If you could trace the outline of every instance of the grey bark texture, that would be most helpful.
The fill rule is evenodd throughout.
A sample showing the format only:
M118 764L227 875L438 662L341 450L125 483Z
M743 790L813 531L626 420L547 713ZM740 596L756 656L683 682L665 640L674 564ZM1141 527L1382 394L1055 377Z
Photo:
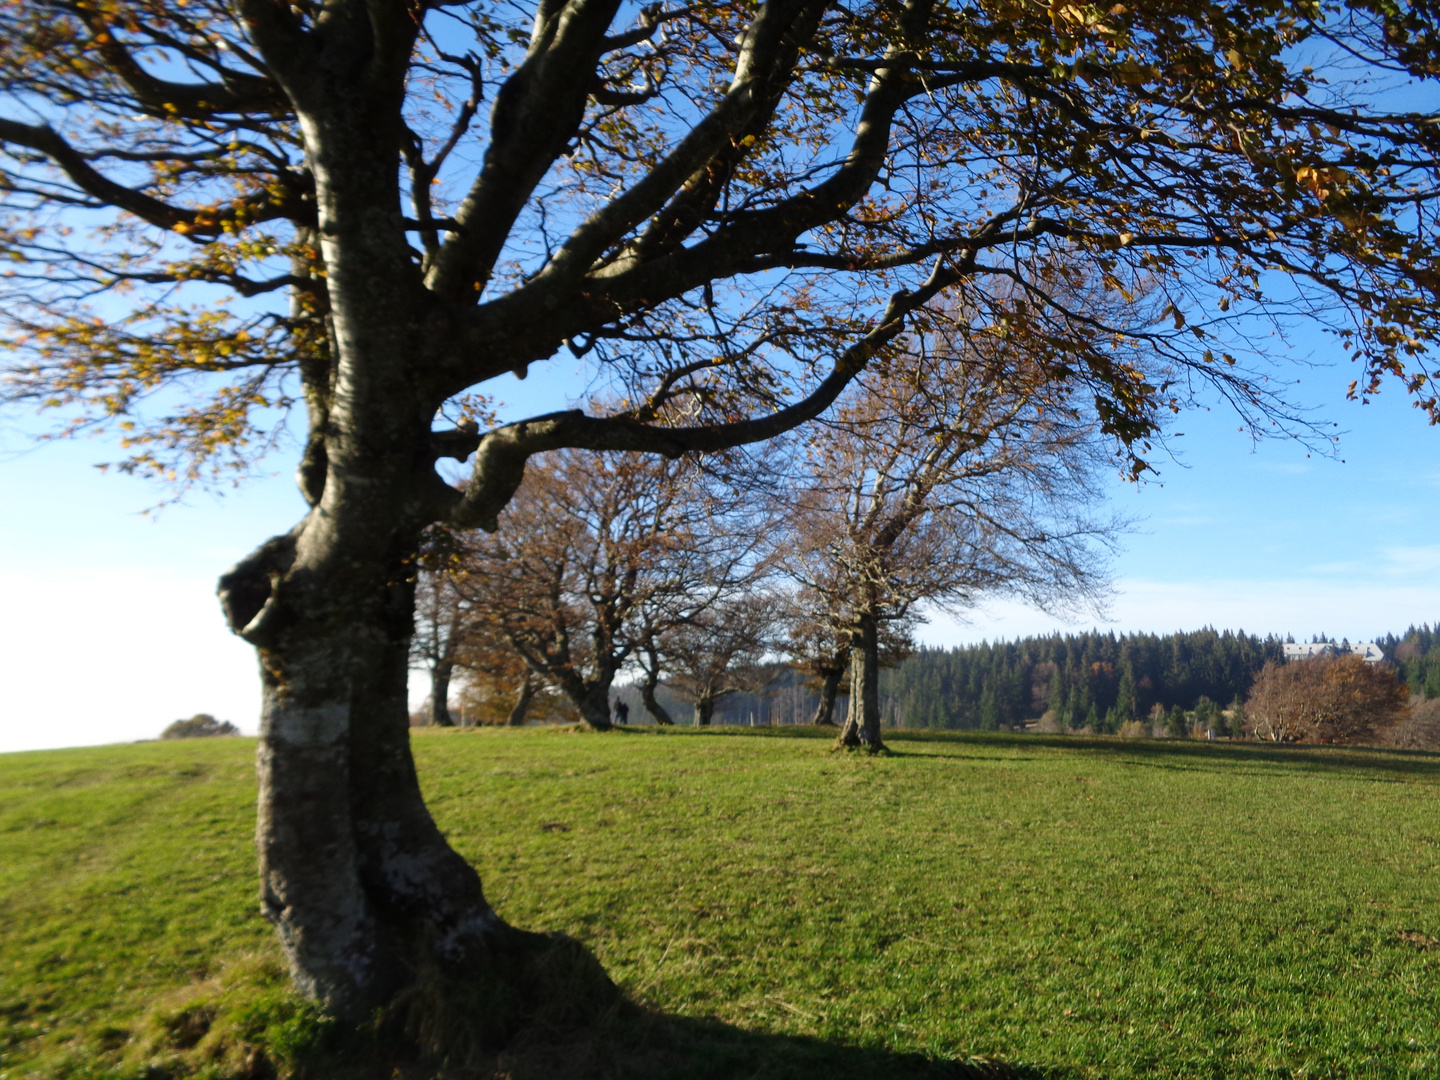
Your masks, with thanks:
M659 726L674 726L674 719L659 701L656 692L658 681L648 677L641 683L641 690L642 702L647 711Z
M837 698L839 685L844 674L844 668L827 668L823 672L817 707L811 723L816 726L835 726L834 711Z
M716 700L711 697L704 697L694 702L693 709L693 717L695 726L711 726Z
M863 746L873 752L883 750L879 701L879 634L877 619L872 614L860 614L853 638L849 711L838 742L846 746Z
M507 726L517 727L525 725L529 708L536 693L536 683L535 676L527 671L523 677L515 703L507 719Z
M434 667L431 674L431 691L427 701L429 723L434 726L451 727L455 725L448 706L448 696L454 668L453 656L441 659Z

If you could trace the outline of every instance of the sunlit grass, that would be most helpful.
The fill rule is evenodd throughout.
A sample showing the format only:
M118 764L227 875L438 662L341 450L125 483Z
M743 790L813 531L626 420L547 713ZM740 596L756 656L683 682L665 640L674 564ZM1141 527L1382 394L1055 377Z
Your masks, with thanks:
M893 757L833 753L827 736L789 729L702 733L653 729L592 736L555 730L422 732L414 743L430 805L454 843L483 870L490 898L511 923L580 937L632 996L671 1016L712 1017L749 1031L946 1060L982 1054L1064 1077L1440 1076L1440 756L1357 750L1277 750L1240 745L895 732ZM132 1062L156 1000L221 973L226 961L265 965L276 956L253 887L251 741L232 739L0 756L0 1076L108 1075L106 1062Z

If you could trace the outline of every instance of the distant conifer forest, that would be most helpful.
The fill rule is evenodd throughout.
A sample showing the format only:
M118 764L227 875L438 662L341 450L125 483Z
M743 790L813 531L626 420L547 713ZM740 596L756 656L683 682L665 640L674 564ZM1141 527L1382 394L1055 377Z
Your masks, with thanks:
M1125 723L1186 714L1191 721L1227 736L1255 677L1268 661L1282 662L1284 638L1209 629L1165 635L1092 631L945 648L921 646L899 664L882 672L880 683L882 715L886 726L972 730L1021 729L1043 719L1047 729L1117 733ZM787 668L772 680L763 694L732 694L716 708L716 724L793 724L810 722L818 697L800 674ZM1374 639L1415 695L1440 698L1440 624L1428 624ZM685 700L661 687L662 697L683 723L688 717ZM635 688L623 687L617 696L630 702L635 721L645 721ZM1311 640L1336 641L1321 634Z

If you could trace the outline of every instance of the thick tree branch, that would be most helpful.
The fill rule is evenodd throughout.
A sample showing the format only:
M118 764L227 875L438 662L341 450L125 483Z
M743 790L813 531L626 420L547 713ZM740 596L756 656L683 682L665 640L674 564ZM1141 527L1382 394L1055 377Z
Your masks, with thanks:
M280 116L289 113L289 103L278 86L267 78L223 68L209 58L199 57L222 77L220 82L200 83L178 83L160 78L147 71L120 39L115 27L108 25L95 8L80 3L75 9L91 28L94 41L110 67L135 94L136 101L152 115L164 119L179 117L195 120L206 120L218 115L259 113ZM185 48L182 43L162 37L157 43L196 58L194 50Z
M619 7L619 0L570 0L561 7L542 4L537 9L534 36L525 60L499 90L492 110L489 142L482 167L455 217L463 230L449 235L428 275L427 284L436 294L453 299L477 297L516 220L540 180L580 127L609 25Z
M834 402L875 353L901 333L906 317L955 281L958 270L939 266L920 289L895 293L874 328L840 355L828 376L804 399L767 415L743 421L668 428L642 423L625 414L609 417L591 417L578 410L556 413L496 429L478 439L473 474L463 496L456 496L446 522L453 527L496 530L498 516L518 488L529 456L562 447L596 450L629 450L675 457L688 452L711 452L770 439L819 416Z
M249 223L288 217L287 208L276 203L267 195L253 196L236 205L218 210L199 211L182 208L110 180L91 166L84 155L47 125L28 125L0 118L0 143L22 146L41 153L57 166L76 187L102 204L117 207L157 227L195 237L207 237L222 234L227 218L239 218Z

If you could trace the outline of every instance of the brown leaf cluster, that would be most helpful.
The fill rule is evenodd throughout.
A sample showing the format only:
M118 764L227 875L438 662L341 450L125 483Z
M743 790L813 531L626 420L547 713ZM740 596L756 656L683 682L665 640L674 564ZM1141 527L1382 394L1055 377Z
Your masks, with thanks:
M1257 679L1245 706L1250 730L1259 739L1285 743L1359 743L1374 738L1379 728L1400 717L1408 702L1408 692L1389 665L1368 663L1357 655L1325 656L1279 664L1270 661Z

